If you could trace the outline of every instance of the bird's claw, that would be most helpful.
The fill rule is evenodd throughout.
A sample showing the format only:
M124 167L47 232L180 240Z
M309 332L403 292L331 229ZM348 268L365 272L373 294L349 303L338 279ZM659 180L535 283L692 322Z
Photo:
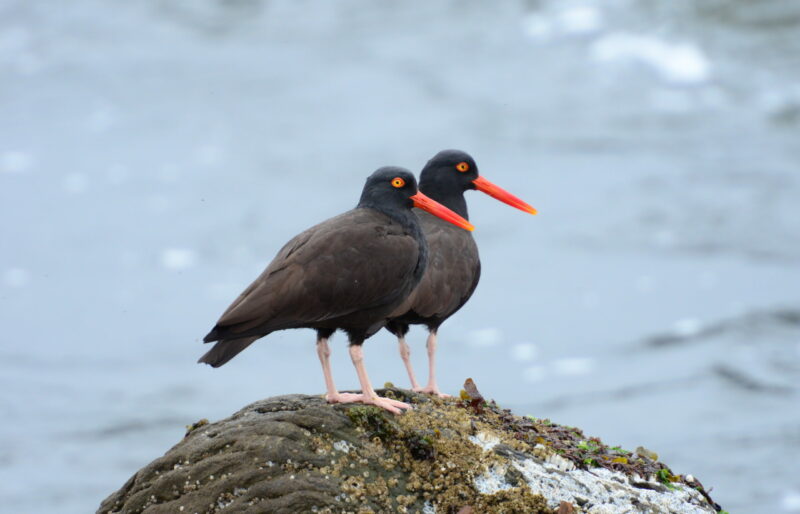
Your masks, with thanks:
M413 409L410 404L389 398L376 396L369 398L363 394L347 393L338 393L334 394L326 394L326 401L329 403L361 403L369 405L374 405L395 414L400 414L404 411L401 409Z
M451 398L452 396L441 392L438 387L439 386L433 385L429 385L423 388L421 387L416 387L412 389L415 392L421 393L430 394L437 396L440 398Z
M410 410L413 407L407 403L383 397L376 396L372 398L362 398L361 403L374 405L395 414L401 414L404 409Z

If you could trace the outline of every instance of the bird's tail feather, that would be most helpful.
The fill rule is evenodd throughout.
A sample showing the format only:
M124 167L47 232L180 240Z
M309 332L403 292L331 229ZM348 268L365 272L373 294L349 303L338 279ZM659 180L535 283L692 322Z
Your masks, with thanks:
M261 336L217 341L213 348L201 357L197 363L206 363L216 368L222 366L246 348Z

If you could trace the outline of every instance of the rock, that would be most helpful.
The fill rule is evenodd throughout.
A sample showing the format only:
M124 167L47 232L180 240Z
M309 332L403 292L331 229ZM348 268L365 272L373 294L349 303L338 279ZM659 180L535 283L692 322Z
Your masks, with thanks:
M548 421L517 417L489 402L476 406L472 396L444 400L393 388L379 393L414 403L414 409L397 417L378 409L356 404L331 406L318 396L290 395L261 400L214 424L203 420L189 427L185 438L165 454L134 474L124 486L101 503L98 513L323 512L553 513L658 512L714 513L717 509L695 477L690 487L663 465L616 448L608 448L596 439L586 440L578 429L556 425Z

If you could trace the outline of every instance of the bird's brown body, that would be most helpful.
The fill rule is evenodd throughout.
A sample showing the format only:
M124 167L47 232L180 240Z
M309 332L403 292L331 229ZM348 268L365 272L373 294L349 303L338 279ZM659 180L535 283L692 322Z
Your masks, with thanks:
M325 221L301 233L286 244L262 273L227 309L204 341L220 341L200 360L216 367L225 363L256 339L278 330L297 328L312 328L331 333L338 328L346 331L354 344L358 344L382 328L388 316L407 297L424 272L426 250L424 240L416 238L412 230L383 213L367 208L357 208Z
M428 265L418 285L409 296L392 314L389 329L394 332L406 332L409 324L422 324L435 331L445 320L456 312L469 300L478 284L481 267L477 245L471 233L456 227L419 209L415 209L428 245ZM404 330L397 325L406 325Z

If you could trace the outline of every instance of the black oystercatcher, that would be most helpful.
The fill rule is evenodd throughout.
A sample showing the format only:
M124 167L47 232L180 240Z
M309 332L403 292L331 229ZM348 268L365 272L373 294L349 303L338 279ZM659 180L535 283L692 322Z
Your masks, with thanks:
M362 342L384 326L388 316L408 295L422 278L427 262L427 246L417 218L411 209L417 207L468 230L474 229L468 221L417 191L416 179L408 170L394 166L377 169L367 180L357 207L308 229L288 242L263 272L227 309L203 342L217 342L199 361L219 368L256 340L274 331L293 328L311 328L317 331L317 351L322 365L327 391L327 400L332 403L360 402L375 405L396 413L409 404L377 396L369 381L363 362ZM337 328L348 333L351 355L362 389L362 394L339 393L334 385L329 362L330 351L327 340Z
M465 230L456 229L424 212L416 210L429 247L428 267L419 284L401 306L392 313L392 319L385 327L398 337L400 353L405 365L414 391L430 393L444 397L437 384L435 373L435 357L438 327L463 306L470 298L479 281L481 267L477 246L471 234ZM456 150L444 150L435 155L426 165L420 175L420 191L468 220L468 215L464 192L471 189L476 189L512 206L529 213L536 214L536 210L523 201L480 176L473 158L467 153ZM405 339L410 324L422 324L428 327L427 351L429 360L429 375L427 387L420 387L415 378L409 358L410 351Z

